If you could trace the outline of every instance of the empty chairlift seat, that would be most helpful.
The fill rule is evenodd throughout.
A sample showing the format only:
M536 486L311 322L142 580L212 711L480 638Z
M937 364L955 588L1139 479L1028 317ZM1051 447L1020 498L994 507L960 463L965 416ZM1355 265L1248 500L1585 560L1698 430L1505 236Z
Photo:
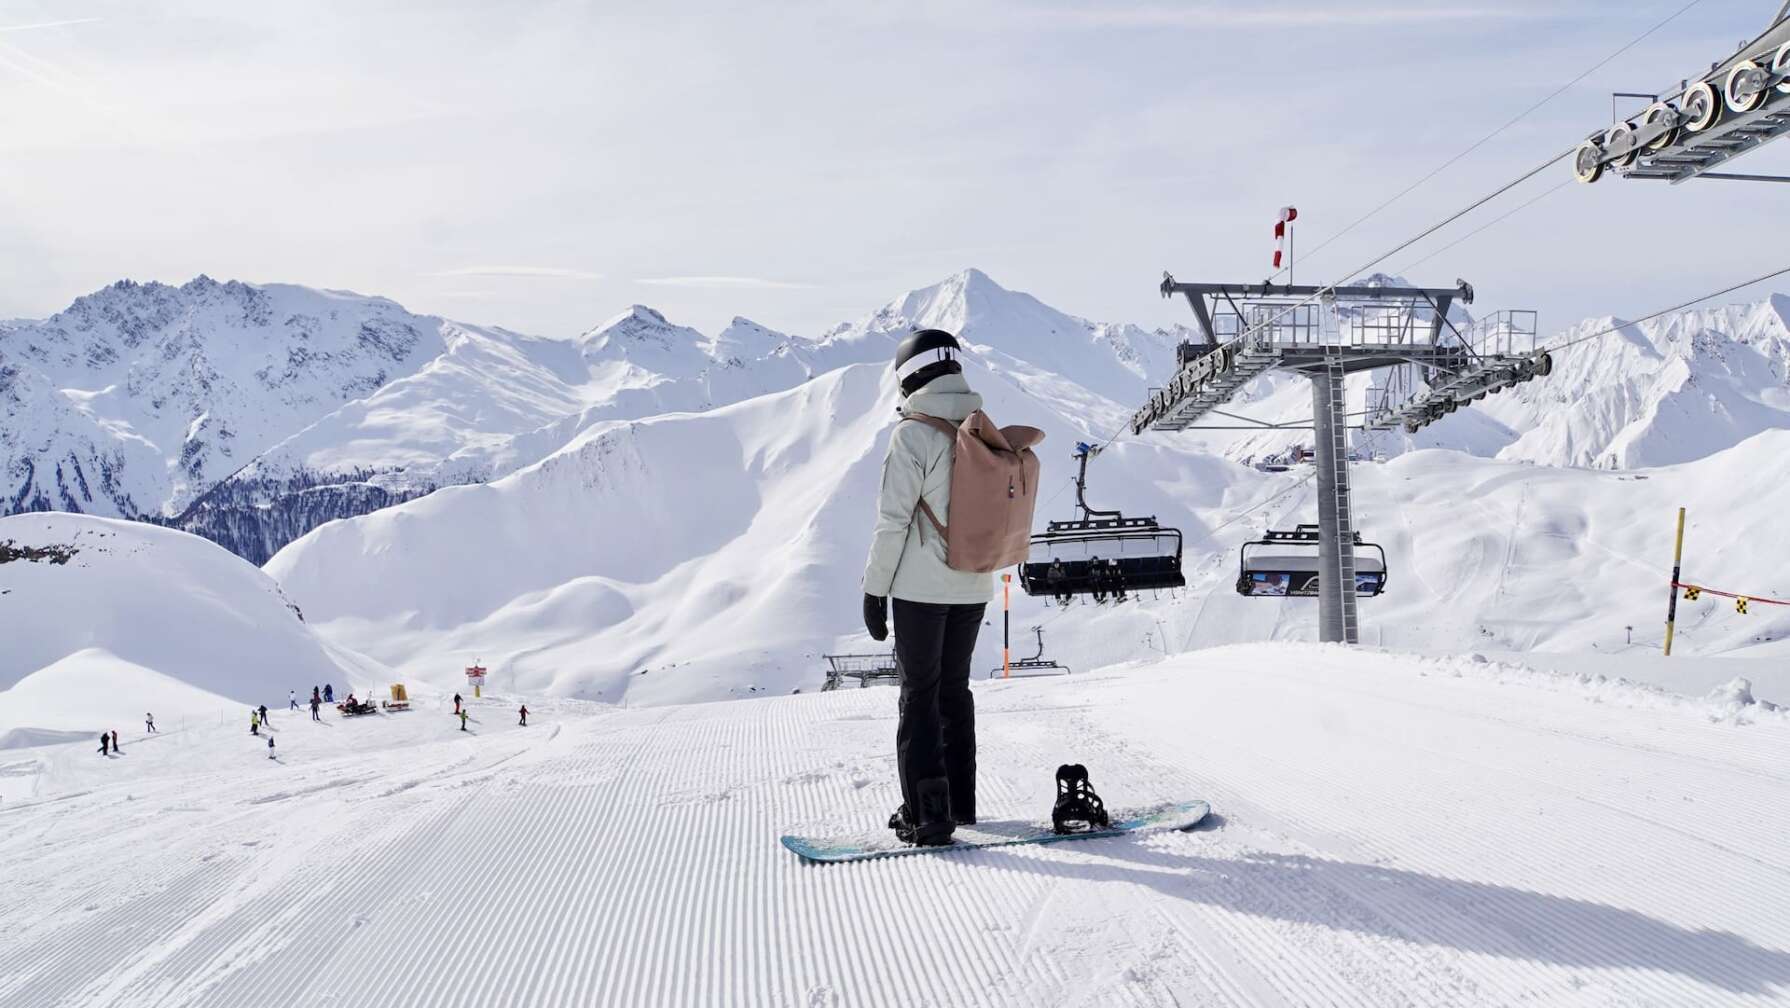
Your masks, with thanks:
M1262 539L1246 543L1241 550L1237 590L1239 594L1257 597L1315 597L1318 593L1321 574L1318 550L1318 526L1301 525L1292 531L1267 531ZM1384 550L1377 544L1365 542L1357 532L1354 537L1356 595L1368 597L1376 596L1384 590L1387 574Z
M1087 444L1078 444L1076 455L1080 466L1076 482L1078 519L1048 522L1046 532L1032 536L1028 557L1019 570L1020 585L1028 595L1052 598L1065 603L1077 596L1091 596L1096 603L1125 601L1130 594L1140 591L1182 588L1186 582L1181 567L1182 535L1179 530L1159 525L1154 518L1126 518L1118 511L1094 510L1085 503L1086 462L1100 450Z
M1053 660L1044 658L1044 645L1041 626L1035 626L1031 627L1037 638L1037 652L1029 658L1015 659L1001 666L996 666L989 674L989 678L1012 677L1025 677L1049 675L1068 675L1072 671L1070 667Z

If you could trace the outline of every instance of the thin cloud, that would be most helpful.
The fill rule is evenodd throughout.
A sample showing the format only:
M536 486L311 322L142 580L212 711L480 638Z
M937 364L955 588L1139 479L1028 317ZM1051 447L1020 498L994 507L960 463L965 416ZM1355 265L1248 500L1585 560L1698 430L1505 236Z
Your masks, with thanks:
M639 278L634 282L646 285L692 288L721 289L755 289L768 290L791 289L812 289L816 285L804 283L781 281L762 278L738 276L672 276L670 277Z
M603 274L588 271L556 267L511 265L507 266L472 266L432 273L427 275L439 277L484 277L592 280L603 279Z
M83 18L15 25L0 25L0 33L25 31L39 29L94 23L101 22L103 18Z
M1298 27L1405 24L1486 20L1519 20L1550 16L1540 11L1479 6L1452 6L1353 8L1341 5L1334 7L1251 9L1150 7L1067 9L1024 8L1023 17L1064 27L1085 28L1153 28Z

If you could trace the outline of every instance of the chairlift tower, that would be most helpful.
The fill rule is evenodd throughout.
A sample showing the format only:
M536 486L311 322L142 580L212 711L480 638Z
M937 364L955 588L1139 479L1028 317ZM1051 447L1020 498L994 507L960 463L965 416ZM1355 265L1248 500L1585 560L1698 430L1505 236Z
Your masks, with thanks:
M1364 426L1377 430L1401 426L1410 434L1468 401L1547 373L1551 366L1546 354L1534 352L1534 312L1502 312L1462 331L1448 316L1455 303L1472 304L1474 289L1463 280L1453 288L1408 288L1375 284L1331 287L1262 284L1182 283L1165 273L1159 289L1165 298L1183 294L1192 308L1205 344L1183 343L1177 350L1178 371L1165 388L1155 389L1130 421L1131 431L1196 429L1199 420L1218 413L1250 380L1275 369L1306 376L1311 386L1318 507L1319 628L1321 641L1357 643L1355 532L1349 482L1348 415L1344 399L1345 377L1357 372L1389 368L1406 376L1381 383Z

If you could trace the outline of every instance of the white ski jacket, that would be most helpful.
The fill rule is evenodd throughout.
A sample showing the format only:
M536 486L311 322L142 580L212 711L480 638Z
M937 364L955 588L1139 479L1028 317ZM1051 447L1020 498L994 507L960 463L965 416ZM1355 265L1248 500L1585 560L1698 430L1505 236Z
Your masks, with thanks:
M956 571L946 565L946 544L917 507L922 495L935 513L948 522L951 473L956 443L941 431L923 422L898 422L892 431L884 464L875 526L863 581L864 593L875 596L891 596L913 602L944 604L987 604L993 593L993 574ZM957 424L982 407L982 397L972 391L961 375L942 375L906 399L902 413L930 415Z

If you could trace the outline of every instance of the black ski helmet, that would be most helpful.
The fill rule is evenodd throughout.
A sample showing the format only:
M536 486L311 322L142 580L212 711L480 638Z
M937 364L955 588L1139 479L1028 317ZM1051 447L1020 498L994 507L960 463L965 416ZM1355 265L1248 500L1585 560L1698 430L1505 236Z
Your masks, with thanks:
M943 374L962 374L962 367L954 357L961 347L957 339L949 333L938 329L925 329L912 332L899 344L894 359L894 366L902 395L906 398Z

